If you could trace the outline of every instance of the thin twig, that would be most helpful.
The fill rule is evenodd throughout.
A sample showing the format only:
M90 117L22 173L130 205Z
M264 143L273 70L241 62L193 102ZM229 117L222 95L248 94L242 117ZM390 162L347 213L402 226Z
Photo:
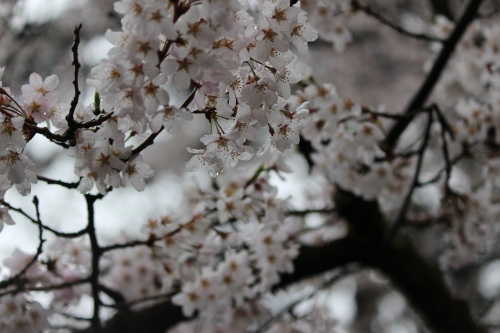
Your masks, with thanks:
M147 240L138 240L122 243L113 244L111 245L102 247L101 250L103 253L113 251L115 250L129 248L139 246L147 246L149 247L156 241L163 239L164 238L151 238Z
M87 228L85 228L75 232L61 232L54 229L45 225L42 223L40 223L41 227L45 230L50 232L59 237L66 238L76 238L85 235L87 232ZM36 219L32 217L22 209L13 206L3 200L0 200L0 203L5 206L11 210L16 212L20 214L29 220L33 223L38 225L39 224L37 220Z
M99 286L100 290L112 299L115 303L116 304L120 304L125 302L125 299L123 295L119 292L111 288L106 286L107 285L100 284Z
M354 10L360 10L369 16L375 19L384 25L403 35L416 39L421 40L428 42L445 42L442 39L425 34L412 32L393 22L382 15L376 11L369 5L363 4L356 0L352 0L351 3Z
M73 319L71 320L81 321L90 322L91 320L91 318L83 317L79 316L64 312L58 312L57 314L66 318Z
M44 181L45 183L53 185L59 185L66 188L70 189L74 189L78 187L79 183L80 182L74 182L70 183L58 180L51 179L47 177L43 176L37 175L38 180Z
M152 235L146 240L139 240L131 241L123 243L118 243L106 246L100 247L101 253L109 252L115 250L129 248L139 246L143 246L152 247L156 241L159 241L165 239L165 237L170 237L176 234L182 230L182 226L180 226L175 229L171 231L166 234L156 237Z
M20 282L20 277L24 275L38 259L41 254L43 250L43 245L45 241L43 237L43 227L42 223L40 219L39 206L39 202L36 196L32 199L35 206L36 212L36 221L38 226L39 236L39 243L35 254L27 264L17 273L8 279L0 282L0 288L4 288L15 283Z
M0 293L0 297L11 294L16 294L21 292L40 291L50 291L69 288L79 285L89 283L91 278L88 277L72 281L42 286L20 286L17 288L5 291Z
M422 181L417 184L417 187L421 187L426 186L435 182L438 181L442 174L442 173L447 172L448 165L445 162L445 166L437 172L437 174L433 177L425 181ZM450 166L452 166L468 155L470 153L466 150L465 149L462 153L453 158L450 158L449 161Z
M336 212L337 211L333 208L326 208L322 209L313 209L299 210L295 210L289 211L285 213L286 215L295 216L304 216L306 215L315 213L320 214L332 214Z
M74 90L74 95L72 100L70 104L70 109L68 115L66 116L66 120L68 124L69 128L68 130L75 126L74 114L79 101L79 97L81 93L79 89L78 77L79 71L81 66L78 59L78 47L80 43L80 31L82 27L82 23L74 28L74 37L75 35L74 42L72 48L73 59L72 64L74 68L74 78L73 82Z
M429 110L428 115L428 120L426 128L424 134L424 138L418 155L417 162L413 179L407 194L405 198L401 209L397 219L394 225L389 232L388 237L389 243L393 238L397 232L404 223L408 210L409 210L413 193L419 183L418 179L419 179L421 169L423 162L424 156L429 142L431 126L433 122L433 114L432 110Z
M445 185L446 189L449 189L449 181L451 177L452 168L452 164L450 159L448 145L446 137L446 132L453 134L449 125L437 105L434 105L433 108L438 117L439 122L441 126L441 133L442 147L443 155L445 162L445 174L446 172Z
M115 308L118 309L128 308L134 305L135 305L151 301L159 301L169 299L179 292L179 290L177 290L167 293L159 294L143 297L139 299L135 299L127 302L116 304Z

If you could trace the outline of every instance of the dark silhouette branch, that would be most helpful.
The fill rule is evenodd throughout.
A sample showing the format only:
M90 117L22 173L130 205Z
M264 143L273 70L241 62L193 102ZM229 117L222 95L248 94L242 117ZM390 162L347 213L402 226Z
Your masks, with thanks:
M450 6L449 0L429 0L430 3L432 7L433 11L435 15L440 15L444 16L449 19L449 20L454 21L454 17L452 12Z
M91 293L93 300L93 304L92 327L95 333L100 333L102 324L100 317L100 307L101 305L99 293L101 289L99 284L100 270L99 263L102 252L97 240L97 236L95 227L94 212L94 204L97 199L96 196L87 194L85 197L87 205L88 219L87 232L89 236L92 258L91 260L92 272L90 277Z
M80 42L80 31L83 25L79 24L81 25L76 26L74 30L74 42L72 48L73 60L72 64L74 68L74 78L73 82L74 90L74 96L70 104L70 109L66 119L69 127L68 132L75 125L74 114L79 101L79 97L81 93L79 89L78 77L79 71L81 66L78 59L78 49Z

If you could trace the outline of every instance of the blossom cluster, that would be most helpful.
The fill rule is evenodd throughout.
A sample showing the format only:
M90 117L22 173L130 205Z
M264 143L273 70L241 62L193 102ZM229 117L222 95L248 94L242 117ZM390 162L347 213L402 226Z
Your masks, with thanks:
M49 286L67 283L76 285L70 288L57 289L52 291L52 312L58 310L62 310L70 304L77 304L82 296L88 294L89 290L88 286L82 285L77 282L89 275L89 268L90 252L88 247L81 239L77 240L63 239L54 239L50 244L45 254L29 265L34 256L25 253L17 248L10 258L5 259L3 263L5 267L9 269L9 277L15 276L28 265L28 269L24 275L25 279L21 287L26 289L35 288L42 290L45 288L51 289Z
M43 82L38 74L32 74L30 77L30 84L22 87L21 105L13 99L8 87L2 87L2 81L0 81L0 190L3 193L14 185L21 195L28 195L31 190L31 184L37 181L36 175L32 172L33 163L30 158L23 153L27 141L32 137L29 128L25 127L25 122L44 117L55 101L55 97L54 90L57 85L57 77L51 77ZM1 80L5 68L0 68L0 80Z
M399 195L406 190L408 183L408 174L411 167L412 160L400 158L388 159L386 154L380 146L384 138L387 125L376 114L347 98L342 98L332 84L310 84L305 88L297 92L294 103L298 103L305 100L309 102L310 116L302 132L304 138L310 141L315 151L312 155L316 170L327 177L331 181L367 199L380 198L385 195Z
M149 239L149 247L126 249L109 253L111 269L103 278L103 282L110 287L121 291L126 300L130 301L160 294L176 293L172 301L182 307L185 315L190 316L197 312L204 317L212 317L221 310L240 306L266 292L280 280L279 274L293 271L292 261L298 253L297 233L301 224L284 216L286 205L284 201L276 198L276 188L269 184L270 167L264 173L252 180L238 181L232 180L226 184L218 184L218 188L194 188L187 193L186 214L179 216L172 214L149 219L142 229Z
M0 298L0 312L1 310L3 315L0 321L0 329L4 332L15 332L36 333L44 331L48 328L48 323L47 318L50 312L37 302L29 299L23 294L18 294L16 295L10 295Z
M202 136L205 149L189 149L195 154L188 164L188 169L206 168L214 175L228 166L234 166L240 160L247 160L254 154L253 148L244 142L257 140L255 124L269 128L272 138L269 142L283 152L298 140L297 125L304 112L283 109L286 99L290 97L290 83L296 83L302 78L295 68L297 61L294 52L303 53L307 51L307 42L316 39L316 31L306 22L306 13L297 6L289 7L289 1L265 1L260 8L261 14L257 18L245 2L210 1L199 3L184 2L165 5L158 1L120 1L115 4L115 10L122 15L122 32L106 32L106 37L114 46L108 53L108 57L92 70L92 78L87 82L96 88L102 101L103 112L113 113L113 125L106 124L99 136L108 139L100 142L93 162L99 164L103 149L107 167L93 170L91 161L80 161L77 166L78 174L87 179L88 186L83 186L82 191L88 191L94 180L101 193L105 186L117 186L119 182L116 172L122 169L123 160L128 159L124 143L124 134L131 131L139 135L166 130L172 134L179 129L180 120L191 120L194 114L203 114L215 133ZM180 107L169 104L170 98L165 85L170 79L178 93L191 90L192 101ZM88 138L82 137L83 151L88 152ZM111 137L113 144L106 143Z
M37 74L31 75L29 84L22 86L22 96L15 98L8 88L1 88L1 115L2 133L0 151L1 189L5 191L14 185L22 195L27 195L37 178L31 170L33 163L23 152L27 142L37 133L48 133L49 139L64 147L70 146L75 162L75 174L79 177L78 188L84 194L96 188L101 195L112 188L131 184L138 190L144 189L145 181L152 176L152 171L128 140L132 136L145 136L165 130L172 133L179 129L180 120L191 120L194 114L203 114L214 132L201 137L204 149L189 149L194 155L186 166L190 171L204 166L213 176L228 166L234 167L239 160L248 160L255 153L250 140L263 145L258 151L262 154L271 146L283 153L299 141L298 131L307 110L303 105L291 111L285 101L291 96L290 85L302 79L302 75L297 69L297 54L307 53L307 42L317 39L316 31L306 22L307 14L297 5L291 7L288 1L264 1L258 8L260 14L245 2L212 1L199 3L186 2L165 4L159 1L120 1L115 4L115 10L122 15L122 31L106 33L106 37L114 46L108 53L108 57L93 69L88 84L97 90L94 105L82 106L76 98L72 103L60 102L57 90L58 78L54 75L43 79ZM178 93L191 89L191 97L181 107L170 105L170 98L165 85L170 79ZM268 130L269 138L265 143L259 142L256 125ZM45 123L47 127L36 127Z

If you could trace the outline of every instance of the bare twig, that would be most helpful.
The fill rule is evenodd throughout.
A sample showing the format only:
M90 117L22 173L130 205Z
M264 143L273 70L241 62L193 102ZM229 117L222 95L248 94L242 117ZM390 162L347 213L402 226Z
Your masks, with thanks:
M72 281L55 284L40 286L18 286L18 288L8 290L0 293L0 297L11 294L16 294L21 292L38 291L44 291L44 292L62 289L70 288L78 285L85 284L90 282L90 277L84 278Z
M74 189L78 187L79 182L74 182L70 183L58 180L54 180L47 177L37 175L37 178L42 181L43 181L48 184L53 185L59 185L66 188L70 189Z
M81 66L78 59L78 49L80 42L80 31L82 27L82 24L79 25L74 28L74 37L75 35L74 42L72 48L73 60L72 64L74 67L74 78L73 82L74 90L74 96L70 104L70 109L68 115L66 116L66 120L70 129L75 126L74 114L79 101L79 97L81 93L79 89L78 77L79 71Z
M326 208L324 209L315 209L297 210L293 210L286 212L286 215L295 216L304 216L306 215L315 213L320 214L332 214L336 212L337 211L333 208Z
M388 240L391 241L404 222L408 211L410 207L411 199L414 191L417 187L419 183L419 178L421 169L423 162L424 156L429 142L431 126L433 122L433 114L432 110L428 110L428 120L427 125L425 129L423 141L421 146L419 150L419 154L417 158L417 164L415 170L413 179L407 194L403 202L398 218L388 234Z
M384 25L403 35L416 39L421 40L428 42L445 42L442 39L425 34L412 32L393 22L382 15L376 11L370 6L366 4L363 4L356 0L352 0L351 3L354 10L360 10L369 16L375 19Z
M76 238L82 236L86 234L86 228L80 230L75 232L61 232L54 229L41 223L40 222L41 227L45 230L50 232L59 237L66 238ZM38 225L39 224L37 220L20 208L15 207L11 205L3 200L2 199L1 204L7 207L11 210L16 212L20 214L32 222Z
M446 189L449 189L449 182L451 175L452 168L452 164L450 159L448 145L446 137L447 132L453 137L453 133L450 127L439 108L434 104L433 109L437 115L441 128L441 133L442 147L443 155L445 162L445 174L446 172L445 185Z
M21 278L38 259L41 254L43 250L43 245L45 241L43 237L43 226L40 218L39 207L39 202L36 196L32 199L35 206L36 212L36 222L38 226L39 236L39 244L36 251L35 255L31 259L20 271L8 279L0 282L0 288L4 288L10 285L14 284L18 284L20 282Z
M120 304L125 302L125 299L121 293L111 288L106 286L107 285L100 284L99 287L101 291L112 299L115 303L116 304Z

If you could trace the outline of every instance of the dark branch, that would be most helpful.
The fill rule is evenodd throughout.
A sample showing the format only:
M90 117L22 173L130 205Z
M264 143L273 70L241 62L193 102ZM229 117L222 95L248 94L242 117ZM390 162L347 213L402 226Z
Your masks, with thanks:
M89 283L90 279L88 278L84 278L67 282L56 284L37 286L20 286L17 288L8 290L0 293L0 297L11 294L17 294L21 292L37 291L41 291L45 292L50 291L62 289L71 288L78 285Z
M66 120L70 129L75 126L74 114L79 101L79 97L81 93L79 89L78 77L79 71L81 66L78 59L78 49L80 42L80 31L83 25L79 24L81 25L76 26L74 30L74 37L75 35L74 42L72 48L73 60L72 64L74 68L74 78L73 82L74 90L74 95L72 100L70 104L70 109L68 114Z
M92 268L92 272L90 277L91 291L93 303L92 327L95 333L101 333L102 325L100 317L100 307L101 305L99 293L101 287L99 283L100 271L99 263L102 252L97 240L96 229L95 231L94 208L94 204L96 200L95 196L87 194L85 197L87 205L88 219L87 232L89 236L92 255L92 260L91 264Z
M58 180L54 180L47 177L37 175L37 178L42 181L43 181L48 184L55 185L59 185L66 188L70 189L74 189L78 187L79 182L76 182L70 183Z

